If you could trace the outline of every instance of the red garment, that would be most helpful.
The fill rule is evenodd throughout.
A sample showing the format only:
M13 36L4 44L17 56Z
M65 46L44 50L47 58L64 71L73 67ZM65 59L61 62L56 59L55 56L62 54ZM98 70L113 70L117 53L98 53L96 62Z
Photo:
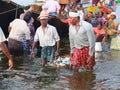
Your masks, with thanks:
M84 47L86 48L79 49L75 48L74 51L73 56L71 60L73 66L79 67L81 67L79 66L84 67L88 69L92 69L95 64L95 59L94 57L93 60L94 63L90 64L87 63L87 60L89 56L89 47Z

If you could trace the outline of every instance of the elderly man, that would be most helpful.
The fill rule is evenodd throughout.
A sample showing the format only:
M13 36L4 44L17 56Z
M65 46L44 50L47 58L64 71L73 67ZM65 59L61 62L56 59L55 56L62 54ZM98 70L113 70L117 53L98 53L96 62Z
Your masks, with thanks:
M70 55L73 68L74 71L78 71L80 67L90 70L92 70L94 65L95 65L94 53L95 51L95 37L92 25L89 23L85 21L80 21L80 19L79 15L76 11L73 11L69 12L69 15L71 24L69 28L69 32L70 48Z
M57 31L55 27L48 24L48 14L47 12L43 10L42 12L41 10L40 16L38 18L41 24L41 26L37 28L36 33L34 39L34 43L32 48L32 52L31 53L33 56L34 58L34 49L38 41L39 41L40 45L42 48L41 52L42 64L44 67L45 63L50 62L52 62L53 61L55 57L59 55L59 51L58 53L59 48L60 38Z
M9 65L9 69L13 68L13 61L12 57L9 52L4 42L5 40L6 42L6 39L2 30L0 26L0 47L4 54L7 56L9 60L8 59Z

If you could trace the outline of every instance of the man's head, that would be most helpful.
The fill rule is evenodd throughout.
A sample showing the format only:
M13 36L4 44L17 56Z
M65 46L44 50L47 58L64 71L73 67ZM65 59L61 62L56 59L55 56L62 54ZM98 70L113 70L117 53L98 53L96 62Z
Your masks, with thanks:
M31 14L27 13L27 15L26 13L23 19L24 20L28 23L30 23L31 17L32 19Z
M70 23L73 25L75 25L79 22L80 18L80 16L78 12L76 11L73 11L69 12Z
M116 13L115 12L111 12L110 15L111 15L111 19L115 19L116 17Z
M39 22L40 20L41 25L44 25L42 26L47 25L48 21L48 16L49 16L47 12L44 10L42 11L41 11L39 16L38 17Z

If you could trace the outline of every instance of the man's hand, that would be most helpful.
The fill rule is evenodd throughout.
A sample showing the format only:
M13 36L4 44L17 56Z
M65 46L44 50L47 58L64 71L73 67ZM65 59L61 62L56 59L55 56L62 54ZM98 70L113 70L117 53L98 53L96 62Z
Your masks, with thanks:
M55 57L59 56L59 52L57 50L55 53Z
M9 64L9 69L12 69L14 65L13 64L13 60L11 59L10 58L8 62Z
M70 54L70 62L72 60L73 54Z
M34 58L35 56L34 51L31 51L31 57Z
M87 58L87 63L90 64L94 64L94 56L89 56L88 60Z

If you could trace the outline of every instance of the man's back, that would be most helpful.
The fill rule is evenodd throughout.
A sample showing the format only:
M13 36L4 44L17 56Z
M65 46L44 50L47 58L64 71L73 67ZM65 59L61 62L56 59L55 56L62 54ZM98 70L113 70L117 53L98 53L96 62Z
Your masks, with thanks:
M15 39L19 41L22 41L24 36L26 35L24 34L28 34L26 33L30 34L30 32L26 22L24 20L18 19L13 20L10 24L11 30L10 32L9 37L10 38Z

